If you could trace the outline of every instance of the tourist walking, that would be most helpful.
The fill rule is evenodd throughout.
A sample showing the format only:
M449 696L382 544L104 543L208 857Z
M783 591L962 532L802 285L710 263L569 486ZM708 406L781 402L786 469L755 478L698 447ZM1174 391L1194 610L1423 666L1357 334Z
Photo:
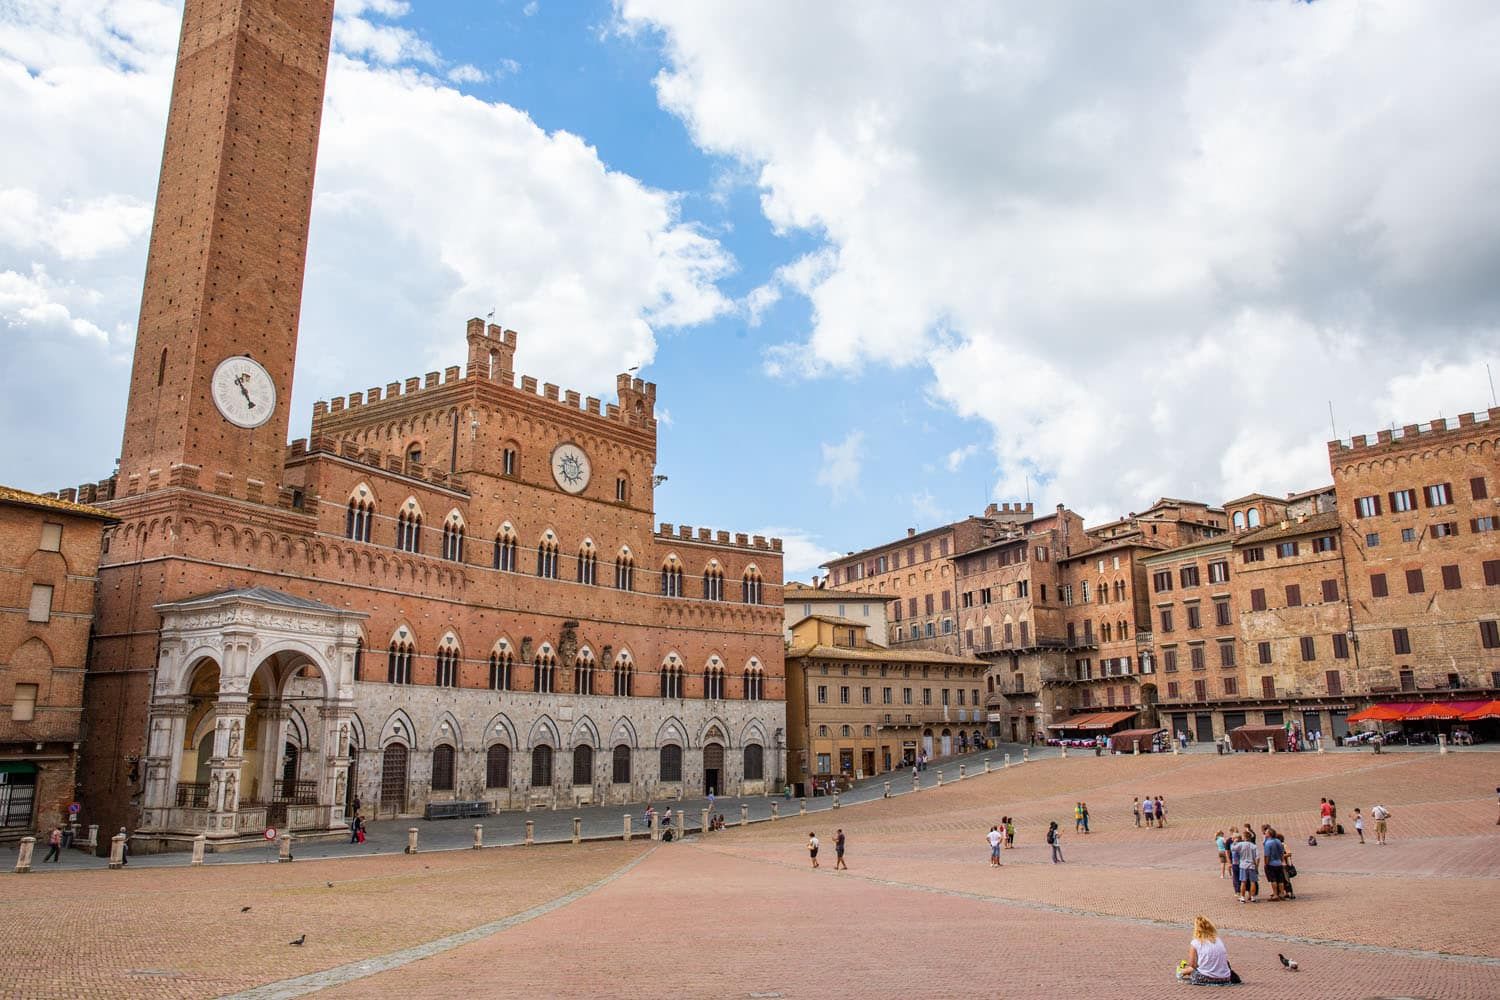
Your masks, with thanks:
M1007 817L1004 821L1006 837L1006 845L1007 849L1014 849L1015 845L1015 824L1013 818Z
M1166 810L1163 798L1158 795L1155 799L1155 806L1154 810L1156 822L1158 827L1165 827L1165 822Z
M1046 837L1046 842L1051 848L1053 864L1065 862L1061 847L1061 834L1056 821L1051 821Z
M1228 869L1232 880L1233 894L1238 898L1241 892L1240 871L1238 862L1240 837L1238 832L1232 830L1227 838L1226 847Z
M1271 900L1281 900L1286 898L1284 890L1286 883L1284 872L1284 845L1274 829L1269 830L1262 844L1267 882L1271 885Z
M51 862L55 863L60 862L60 855L62 843L62 832L60 827L54 825L48 837L49 849L43 863Z
M810 854L811 866L814 869L819 868L818 856L820 843L814 831L809 833L808 849Z
M1001 867L1001 861L1000 860L1003 837L1000 833L998 826L993 826L987 837L990 847L990 867Z
M847 870L847 866L845 862L845 854L846 838L843 830L840 827L836 832L835 844L836 858L836 863L835 870Z
M1075 802L1075 833L1081 832L1083 825L1083 807L1081 802Z
M1084 802L1081 803L1083 832L1086 836L1089 832L1089 826L1090 816L1087 804Z
M1134 825L1138 828L1141 826L1141 805L1139 797L1133 797L1132 812ZM1500 792L1499 788L1496 792Z
M1358 841L1362 846L1365 842L1364 835L1364 821L1359 807L1355 807L1353 815L1353 826L1358 837Z
M1215 840L1216 849L1221 868L1220 875L1221 879L1227 877L1228 873L1228 847L1224 831L1221 830L1216 833Z
M1390 811L1380 803L1372 806L1371 815L1375 822L1375 833L1377 845L1384 846L1387 841L1387 822L1391 815Z
M1212 922L1204 915L1195 916L1189 953L1184 966L1179 968L1178 977L1194 985L1221 985L1238 982L1239 978L1230 967L1226 948Z
M1151 797L1147 796L1142 805L1142 813L1144 817L1146 827L1149 828L1153 827L1154 817L1154 803Z
M1259 878L1258 879L1260 853L1251 834L1238 845L1239 851L1238 861L1240 870L1241 902L1249 903L1258 902Z
M1327 798L1325 797L1320 799L1318 832L1324 834L1333 834L1332 821L1332 807Z

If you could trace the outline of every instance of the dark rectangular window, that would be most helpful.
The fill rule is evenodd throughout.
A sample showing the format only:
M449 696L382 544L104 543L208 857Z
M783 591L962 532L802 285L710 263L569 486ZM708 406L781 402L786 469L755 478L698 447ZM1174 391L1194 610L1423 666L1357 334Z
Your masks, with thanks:
M1444 589L1451 590L1461 589L1461 579L1460 570L1458 565L1444 565L1441 570L1443 585Z
M1270 664L1272 661L1272 644L1268 641L1261 641L1257 645L1258 662L1262 664Z
M1171 591L1173 587L1172 575L1170 571L1160 571L1153 574L1153 591L1158 592Z
M1220 626L1227 626L1231 624L1231 615L1229 603L1226 601L1215 601L1215 616L1216 624Z
M1278 558L1286 558L1295 557L1299 550L1297 541L1278 543L1277 550Z
M1175 649L1167 649L1163 651L1163 661L1165 672L1176 672L1178 668L1177 653Z
M1165 633L1169 633L1173 631L1173 617L1172 610L1168 608L1160 610L1161 630Z
M1261 678L1262 696L1266 698L1276 698L1274 677L1267 676Z
M1300 638L1300 646L1301 656L1303 661L1313 661L1316 657L1316 652L1314 638L1305 636Z
M1337 547L1337 541L1336 536L1330 535L1316 537L1312 541L1312 547L1314 552L1323 553L1335 551Z
M1356 498L1355 503L1355 518L1366 518L1381 515L1381 498L1377 495Z
M1372 597L1381 598L1388 596L1388 587L1385 573L1372 573L1370 576L1370 584Z
M1392 513L1410 512L1417 508L1416 492L1410 489L1395 491L1388 494Z
M1485 477L1481 477L1470 478L1470 486L1472 499L1477 500L1488 499L1487 483Z
M1197 629L1201 628L1201 609L1199 605L1195 604L1186 605L1187 623L1188 629Z
M1231 667L1235 666L1235 648L1233 643L1229 642L1221 642L1219 645L1219 654L1221 663L1221 667Z
M1223 678L1223 691L1226 696L1232 696L1237 695L1238 691L1237 686L1237 679L1232 676Z
M1180 573L1180 580L1181 586L1185 588L1198 586L1200 581L1200 576L1198 566L1186 566L1181 568Z
M1500 585L1500 560L1487 560L1482 564L1484 581L1485 585L1490 586Z
M1331 638L1334 657L1338 659L1347 659L1349 655L1349 645L1347 636L1343 633L1334 633Z
M1411 654L1411 646L1409 638L1409 631L1405 628L1394 628L1392 631L1393 643L1393 649L1396 654Z
M1168 698L1174 700L1179 697L1179 684L1175 681L1169 681L1167 686L1168 690L1167 694Z
M1258 588L1251 591L1251 605L1252 611L1265 611L1267 607L1265 593L1264 589Z
M1341 696L1342 692L1341 673L1336 670L1326 671L1326 679L1327 691L1330 696L1336 697Z
M1321 582L1322 599L1324 603L1330 603L1338 601L1339 597L1339 588L1336 579L1326 579Z
M1289 607L1300 607L1302 602L1301 598L1300 585L1294 584L1286 585L1286 605Z
M1206 668L1204 649L1202 645L1195 645L1190 648L1190 656L1191 666L1193 670L1202 670Z
M1424 497L1427 507L1433 507L1450 505L1453 501L1451 484L1444 483L1426 486L1424 490Z
M1196 701L1205 701L1207 696L1206 691L1206 680L1199 679L1194 681L1194 697Z
M1492 620L1479 621L1479 627L1482 647L1486 649L1495 649L1500 648L1500 622Z
M1416 594L1425 592L1425 586L1422 569L1412 569L1405 571L1406 587L1409 594Z
M1260 547L1251 547L1242 550L1242 559L1243 563L1259 562L1264 560L1264 550Z

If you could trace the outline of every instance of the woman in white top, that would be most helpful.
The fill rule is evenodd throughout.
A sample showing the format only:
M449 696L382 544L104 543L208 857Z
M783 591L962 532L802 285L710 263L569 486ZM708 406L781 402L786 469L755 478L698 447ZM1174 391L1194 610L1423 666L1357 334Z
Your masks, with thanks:
M1233 974L1228 962L1227 951L1212 922L1204 916L1198 914L1195 918L1187 966L1181 976L1194 985L1216 985L1230 982Z

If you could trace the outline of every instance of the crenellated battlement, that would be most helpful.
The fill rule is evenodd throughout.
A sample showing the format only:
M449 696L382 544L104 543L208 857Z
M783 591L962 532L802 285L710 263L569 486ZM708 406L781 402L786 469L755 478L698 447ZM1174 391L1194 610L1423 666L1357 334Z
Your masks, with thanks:
M783 546L783 540L775 537L769 538L758 535L751 536L745 533L734 533L731 540L731 532L720 530L661 522L653 536L657 541L667 543L686 541L779 553Z
M1357 435L1347 440L1336 440L1328 442L1329 459L1334 462L1350 457L1354 453L1368 453L1401 450L1449 436L1457 436L1473 428L1492 425L1500 429L1500 407L1492 407L1484 412L1459 414L1456 419L1437 418L1426 424L1410 424L1397 429L1379 430L1372 441L1365 435Z
M287 455L288 463L318 454L332 455L379 471L392 473L431 484L438 487L464 493L468 492L467 483L463 476L451 473L437 466L420 464L373 448L361 448L353 442L326 436L317 436L307 439L296 439L289 445Z
M351 412L407 402L431 390L483 382L535 399L541 399L576 412L643 429L655 428L656 384L621 373L617 379L617 402L605 404L598 398L550 383L540 383L535 376L515 374L514 359L519 334L476 318L467 322L468 361L465 369L456 366L380 386L313 403L312 438L323 436L324 424L337 415L346 420Z

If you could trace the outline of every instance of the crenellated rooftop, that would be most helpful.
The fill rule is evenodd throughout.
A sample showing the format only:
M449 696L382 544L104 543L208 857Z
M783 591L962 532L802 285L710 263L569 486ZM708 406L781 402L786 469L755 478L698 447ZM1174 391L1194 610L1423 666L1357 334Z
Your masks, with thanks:
M463 476L451 473L437 466L423 465L375 448L361 448L352 442L327 436L316 436L308 439L296 439L290 444L287 454L288 462L317 454L335 455L346 460L378 470L425 482L444 489L467 493L468 488Z
M1459 414L1455 419L1438 417L1425 424L1411 424L1395 429L1377 431L1373 442L1365 435L1357 435L1348 440L1336 440L1328 442L1330 460L1336 462L1355 452L1398 449L1414 446L1414 439L1435 440L1446 435L1455 435L1475 427L1493 423L1500 429L1500 407L1492 407L1484 412Z
M741 548L775 552L782 552L783 541L779 538L735 533L731 542L731 532L687 525L677 525L661 522L654 536L658 541L669 542L689 541L722 546L731 545Z

